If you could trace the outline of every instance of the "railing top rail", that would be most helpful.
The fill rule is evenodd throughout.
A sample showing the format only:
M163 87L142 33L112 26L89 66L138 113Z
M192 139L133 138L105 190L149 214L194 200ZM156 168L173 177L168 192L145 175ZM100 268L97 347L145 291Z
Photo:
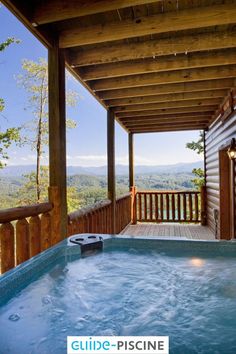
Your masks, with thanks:
M89 213L96 211L110 205L111 203L111 201L109 200L105 200L98 202L91 206L77 210L69 214L68 217L69 222L70 222L80 217L82 217Z
M53 204L48 202L45 203L35 204L34 205L11 208L3 210L0 210L0 223L5 223L25 218L39 215L51 211L53 208Z
M182 191L178 190L179 191L173 190L149 190L151 191L146 190L142 191L143 190L139 190L138 189L137 194L200 194L200 191L196 190L187 190L189 191L181 190Z

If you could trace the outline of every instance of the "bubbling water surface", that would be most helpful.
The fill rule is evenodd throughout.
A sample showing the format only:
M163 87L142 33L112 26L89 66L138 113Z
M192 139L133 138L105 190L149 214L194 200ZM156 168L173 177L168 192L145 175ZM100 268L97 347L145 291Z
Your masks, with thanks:
M130 249L129 251L110 251L71 261L62 260L47 273L42 275L0 309L0 354L54 354L66 353L66 336L71 335L108 335L143 335L168 335L170 339L170 352L174 354L218 354L236 354L236 277L235 258L212 258L172 257L152 251Z

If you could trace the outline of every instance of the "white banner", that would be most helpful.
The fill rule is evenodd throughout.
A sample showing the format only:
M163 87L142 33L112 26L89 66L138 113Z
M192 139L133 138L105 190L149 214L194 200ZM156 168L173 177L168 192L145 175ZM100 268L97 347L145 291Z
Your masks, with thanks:
M67 354L93 354L97 353L102 354L163 354L169 354L169 337L165 336L158 337L154 336L95 336L97 337L91 336L67 336Z

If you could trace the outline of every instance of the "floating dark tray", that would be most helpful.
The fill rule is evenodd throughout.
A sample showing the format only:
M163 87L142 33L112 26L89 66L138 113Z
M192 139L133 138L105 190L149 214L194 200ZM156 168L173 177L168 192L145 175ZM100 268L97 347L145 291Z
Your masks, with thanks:
M82 253L86 251L93 250L99 250L103 249L103 239L101 236L93 235L80 235L82 236L77 235L70 238L70 242L76 244L80 245Z

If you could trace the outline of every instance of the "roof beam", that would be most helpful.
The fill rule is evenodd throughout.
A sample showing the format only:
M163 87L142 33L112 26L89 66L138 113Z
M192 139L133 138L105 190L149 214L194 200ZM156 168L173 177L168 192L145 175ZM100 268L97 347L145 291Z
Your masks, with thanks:
M39 25L53 22L63 20L100 13L119 9L134 6L147 4L153 2L153 0L101 0L69 0L58 0L42 1L42 0L36 5L32 19L32 22Z
M93 90L98 91L127 88L132 87L147 86L151 85L164 84L184 82L189 82L207 80L217 79L224 78L234 78L236 75L236 65L230 65L228 66L224 66L207 68L182 70L179 70L167 72L154 73L150 74L135 75L123 77L107 79L103 79L90 82L90 86Z
M148 96L153 95L159 95L175 93L197 92L199 91L206 90L229 89L234 86L234 80L230 78L231 79L224 79L194 82L185 83L181 83L161 85L155 85L142 87L138 87L122 89L117 89L106 91L102 91L98 92L98 96L102 99L106 100L111 99L127 98Z
M174 127L181 127L198 126L202 125L206 126L208 123L208 121L197 122L193 122L189 121L191 122L179 123L174 123L174 124L170 122L168 124L168 122L157 124L158 123L152 124L148 124L138 125L132 126L126 125L127 129L140 129L157 128L161 128L169 126L170 124Z
M166 121L159 120L156 120L152 121L148 121L130 122L132 123L128 122L124 123L127 129L134 127L143 126L164 125L169 123L172 121L164 120ZM210 117L208 118L207 118L199 120L194 119L182 120L177 121L174 123L172 124L188 124L194 123L198 124L207 123L210 121Z
M184 101L180 101L152 103L144 105L143 104L139 105L139 104L135 105L121 106L114 107L113 110L115 113L122 112L129 112L142 111L160 109L178 108L183 107L207 106L212 105L218 105L222 102L222 98L211 98L209 99L204 99L198 100L196 99Z
M214 98L219 98L223 99L227 94L227 90L225 89L220 89L216 90L212 90L192 92L181 93L171 94L155 95L138 97L130 98L124 98L109 100L105 101L105 104L110 107L122 106L135 105L135 104L142 105L150 103L171 102L175 102L185 100L199 99Z
M125 117L131 117L146 116L150 116L155 115L153 116L162 115L174 114L181 113L205 112L212 112L212 115L217 108L218 107L216 105L212 106L208 106L200 107L202 106L177 108L162 109L158 110L159 109L147 111L127 112L120 112L116 113L116 117L120 118Z
M160 56L173 55L195 52L219 49L230 48L236 47L236 31L228 31L226 32L214 32L208 33L187 35L176 37L174 35L167 38L155 40L149 40L142 42L123 44L114 44L110 43L106 45L83 49L78 47L75 51L72 52L68 50L66 52L67 61L74 67L79 66L84 66L123 61L131 60L135 60L153 57L155 58Z
M162 120L173 120L194 118L198 119L207 117L211 117L213 112L191 112L187 113L183 113L169 114L163 115L145 116L147 115L134 117L129 118L125 118L119 117L119 121L126 123L128 122L139 121L143 121Z
M163 57L155 59L151 58L152 59L115 63L84 67L79 70L81 78L86 81L99 79L116 77L133 75L157 72L177 70L190 69L195 68L216 66L225 65L236 64L236 51L231 49L231 50L212 52L202 52L202 53L186 55L184 54L178 57L173 56Z
M184 127L186 126L177 127L167 126L160 128L162 127L152 128L135 128L129 129L129 132L137 134L138 133L151 133L170 132L183 131L198 130L202 130L206 128L208 126L204 125L201 125L197 126L192 126Z
M222 5L214 5L210 6L193 8L189 9L147 16L138 18L112 22L108 23L101 23L96 25L86 26L77 26L61 31L59 39L60 47L65 48L83 45L101 43L148 35L168 32L201 28L220 25L234 24L236 21L236 5L227 3Z

